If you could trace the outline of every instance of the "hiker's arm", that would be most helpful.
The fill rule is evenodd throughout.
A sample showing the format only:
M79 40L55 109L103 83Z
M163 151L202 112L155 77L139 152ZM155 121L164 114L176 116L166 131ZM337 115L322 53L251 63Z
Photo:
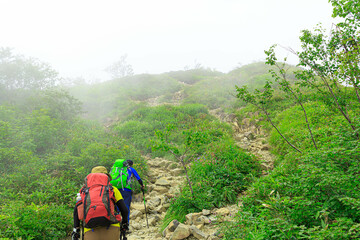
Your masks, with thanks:
M133 173L135 177L138 181L141 187L141 190L144 194L145 188L142 180L135 169L131 169L133 170Z
M137 172L134 168L130 168L130 169L134 176L138 181L141 186L142 189L144 189L144 185L142 180Z
M143 187L144 185L142 180L140 178L138 181L141 186Z
M130 166L130 170L136 179L136 180L140 181L138 180L142 180L141 179L139 175L135 169L131 167Z
M136 170L134 168L130 167L129 169L133 175L137 180L139 183L141 187L141 190L144 194L145 188L143 182L140 177Z
M128 223L128 210L123 199L122 199L118 201L117 200L116 204L120 211L122 218L122 223Z

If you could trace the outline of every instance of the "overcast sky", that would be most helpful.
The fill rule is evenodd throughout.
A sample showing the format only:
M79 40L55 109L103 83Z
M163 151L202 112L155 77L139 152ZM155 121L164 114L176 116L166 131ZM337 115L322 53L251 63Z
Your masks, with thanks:
M178 70L183 70L185 66L193 66L197 63L225 73L230 71L240 64L244 65L265 59L264 51L275 43L298 50L300 46L298 38L301 30L314 28L318 23L323 23L324 28L329 29L333 21L331 17L332 9L331 4L326 0L126 0L96 0L0 0L0 47L9 47L14 49L14 53L36 58L48 63L64 77L76 77L81 76L87 79L105 79L109 77L103 70L126 54L128 63L132 65L135 74L146 73L160 73Z

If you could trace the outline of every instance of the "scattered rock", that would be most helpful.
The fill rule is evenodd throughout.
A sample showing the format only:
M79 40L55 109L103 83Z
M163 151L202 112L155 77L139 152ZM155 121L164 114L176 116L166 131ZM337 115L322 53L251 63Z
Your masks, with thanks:
M229 209L226 208L222 208L217 210L216 211L215 213L219 216L225 216L230 214L230 213Z
M203 209L202 212L203 215L206 216L210 215L211 213L211 211L209 210Z
M190 227L184 224L180 223L176 228L173 234L171 235L170 240L179 240L187 238L191 234L190 229Z
M207 239L208 237L208 235L207 235L199 229L198 228L194 226L190 226L190 230L192 235L198 239Z
M143 215L144 214L140 211L135 209L136 210L131 211L130 214L130 218L132 219L136 219L138 217Z
M155 185L160 186L166 187L170 187L171 185L168 180L164 178L162 178L158 179L155 183Z
M159 195L159 193L162 194L168 192L168 188L160 186L157 186L152 190L158 192Z

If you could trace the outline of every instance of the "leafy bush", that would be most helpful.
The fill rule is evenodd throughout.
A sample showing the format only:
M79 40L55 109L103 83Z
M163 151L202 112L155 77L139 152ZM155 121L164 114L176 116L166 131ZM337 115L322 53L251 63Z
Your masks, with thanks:
M337 133L340 128L347 132L349 129L341 116L337 115L323 104L320 102L316 101L304 104L305 108L307 109L308 117L313 134L319 148L323 148L327 149L329 142L336 141L339 136ZM303 115L302 109L298 106L294 106L280 112L274 119L274 121L281 131L301 149L305 149L309 150L314 148L313 147L311 140ZM289 148L283 139L273 130L272 130L270 139L269 140L271 144L275 146L276 152L279 154L285 154L289 152Z
M43 240L52 239L60 239L64 238L64 233L70 231L72 227L71 223L72 217L72 213L67 206L61 205L37 205L33 203L29 205L24 201L10 201L0 206L1 211L0 220L0 236L3 237L13 239L45 239Z

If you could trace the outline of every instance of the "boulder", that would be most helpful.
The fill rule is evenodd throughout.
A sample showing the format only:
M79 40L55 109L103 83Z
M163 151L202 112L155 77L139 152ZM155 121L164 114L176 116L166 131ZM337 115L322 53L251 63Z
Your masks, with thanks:
M171 174L176 176L180 175L185 171L183 169L177 168L172 170L171 169Z
M145 211L144 204L142 203L132 203L130 207L131 211L133 210L137 210L143 213L145 213Z
M186 238L190 236L191 232L190 231L190 227L184 224L180 223L177 227L172 235L171 234L170 240L181 240Z
M133 223L129 226L136 230L138 230L142 229L142 226L138 223Z
M209 218L208 218L205 216L200 216L194 220L193 223L193 224L198 225L204 224L209 222Z
M254 140L255 138L254 134L250 131L249 132L245 132L244 135L248 140Z
M165 178L161 177L163 178L158 179L155 183L155 185L165 187L170 187L171 185L169 181Z
M270 145L266 144L262 146L261 149L261 150L266 151L268 151L270 149Z
M189 225L194 224L195 220L202 215L201 211L200 213L190 213L185 216L186 220L186 223Z
M168 188L161 186L157 186L152 190L155 191L161 194L168 192Z
M178 220L174 220L170 222L168 226L164 229L163 234L162 232L163 237L166 237L170 232L174 232L177 227L180 223Z
M211 211L206 209L203 209L202 211L202 215L207 216L211 214Z
M203 239L207 239L208 237L209 236L196 227L192 225L191 227L190 225L190 230L192 235L198 239L203 240Z
M134 235L132 235L126 238L129 240L141 240L142 238L138 236Z
M222 208L218 209L215 211L216 215L221 216L225 216L230 214L230 213L229 209L225 208Z
M159 222L160 218L158 215L155 215L155 216L149 219L148 222L150 226L154 226Z
M140 211L135 209L136 210L131 211L130 216L131 219L137 219L135 218L140 217L144 214Z
M149 207L153 208L153 209L161 204L161 198L159 197L155 197L153 198L149 201L146 203L150 206Z

